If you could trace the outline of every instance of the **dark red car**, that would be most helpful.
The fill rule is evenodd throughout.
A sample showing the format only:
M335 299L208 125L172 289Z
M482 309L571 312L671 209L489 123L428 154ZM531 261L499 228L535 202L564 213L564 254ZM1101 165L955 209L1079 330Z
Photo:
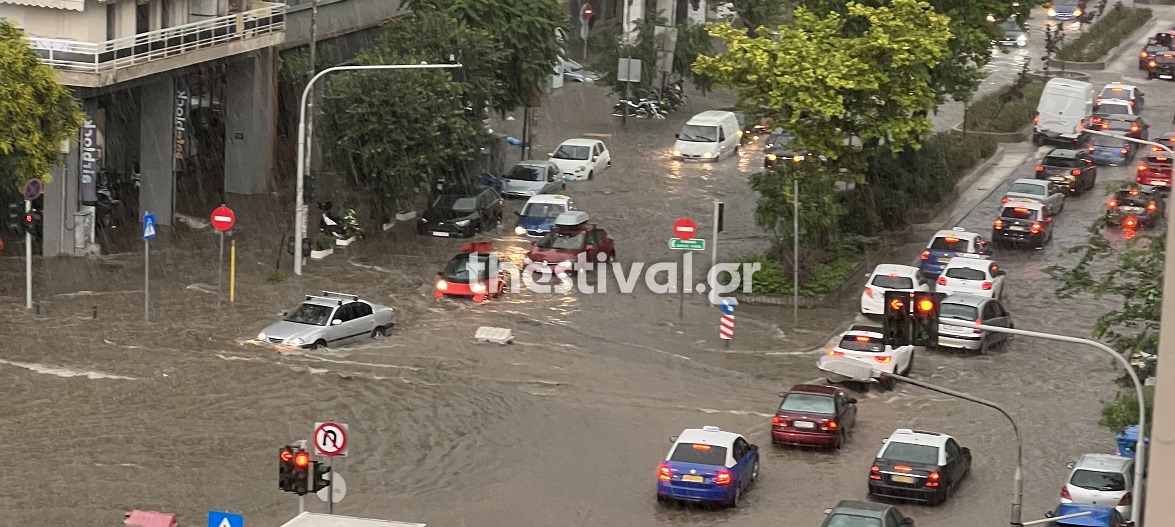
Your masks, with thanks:
M579 211L573 211L559 216L551 232L539 240L533 241L524 261L528 264L548 265L552 271L558 272L579 270L575 264L580 254L584 255L585 261L597 264L603 261L612 261L615 257L614 241L610 238L605 230L587 222L587 214Z
M1168 190L1172 188L1172 159L1165 153L1159 153L1151 152L1137 168L1136 182L1141 185L1156 187Z
M799 445L841 448L855 423L857 414L857 399L846 396L845 392L833 386L801 384L792 387L790 391L781 394L782 400L780 407L772 421L772 442L778 445Z

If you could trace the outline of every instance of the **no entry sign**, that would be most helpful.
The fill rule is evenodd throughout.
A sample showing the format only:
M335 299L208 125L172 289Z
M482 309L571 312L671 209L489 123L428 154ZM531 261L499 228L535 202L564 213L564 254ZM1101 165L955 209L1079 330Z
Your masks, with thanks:
M231 230L235 223L235 215L232 210L225 206L221 206L213 210L210 217L212 226L218 231L223 232Z
M594 10L593 6L589 3L590 4L585 4L582 10L582 18L585 20L590 20L594 14Z
M687 217L677 219L673 225L673 232L678 239L687 241L694 238L697 230L697 225L693 220Z

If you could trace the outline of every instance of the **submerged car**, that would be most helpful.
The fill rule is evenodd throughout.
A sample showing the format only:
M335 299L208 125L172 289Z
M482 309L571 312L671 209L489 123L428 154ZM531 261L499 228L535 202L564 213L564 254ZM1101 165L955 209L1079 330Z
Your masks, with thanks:
M817 368L821 370L830 384L845 382L877 382L884 391L894 388L894 379L884 376L885 373L909 374L913 367L914 359L914 345L892 346L884 343L882 327L863 325L853 325L841 335L839 343L830 349L817 360Z
M1000 23L1000 30L1003 34L998 38L997 43L1004 46L1010 46L1025 47L1028 43L1028 34L1020 25L1017 21L1010 19Z
M503 198L491 188L483 188L472 193L448 194L439 194L417 223L417 234L441 237L469 237L498 225L502 218Z
M1151 56L1147 63L1147 79L1157 79L1171 80L1175 79L1175 52L1169 51Z
M929 291L930 287L919 268L910 266L893 264L879 264L867 278L865 287L861 297L861 313L868 315L880 315L884 313L885 292L893 290L913 292L914 291Z
M552 194L566 189L566 182L559 167L555 164L546 160L525 160L515 165L503 178L503 187L502 191L505 197L516 198L528 198L542 194Z
M546 266L555 272L573 272L581 270L576 262L582 254L585 262L592 265L613 260L615 256L614 243L605 230L593 224L588 224L589 217L586 212L572 211L560 215L556 220L553 230L540 240L531 242L531 247L524 259L525 265L540 264Z
M589 180L593 178L595 173L600 172L611 166L610 152L602 141L594 139L570 139L565 141L554 151L549 154L551 162L559 166L566 180Z
M1165 191L1169 191L1172 185L1172 160L1167 153L1157 153L1153 152L1146 156L1137 168L1136 181L1139 185L1158 187Z
M937 346L941 348L949 348L986 354L992 347L1008 341L1010 335L981 329L942 324L942 320L955 320L965 322L978 323L989 326L1014 329L1014 324L1009 314L998 300L971 294L956 294L948 296L940 302L940 322Z
M820 527L914 527L914 520L906 516L894 506L878 503L843 500L833 508L824 510L827 517Z
M792 145L794 141L794 137L781 129L777 129L768 136L763 148L764 156L764 168L770 168L775 166L779 163L789 161L796 153Z
M1062 190L1071 195L1079 195L1096 187L1097 167L1089 157L1087 150L1074 150L1057 148L1050 151L1036 168L1036 179L1050 181L1055 188Z
M383 336L394 327L393 309L362 300L356 295L326 291L322 291L320 295L307 295L304 302L292 312L285 314L283 320L270 325L257 335L257 342L275 345L312 349L341 346L365 339Z
M1047 8L1047 15L1050 20L1068 21L1082 18L1084 14L1085 0L1055 0Z
M750 443L741 435L724 431L715 426L705 426L700 429L686 429L678 436L670 437L671 450L658 468L657 501L682 501L723 504L732 507L739 506L742 493L752 485L759 475L760 461L758 446Z
M572 82L595 83L600 79L600 75L593 71L588 70L578 62L562 56L559 59L564 80Z
M530 198L520 211L515 212L518 218L514 233L529 238L541 238L551 231L558 216L574 209L574 204L568 196L559 194L551 195L538 195Z
M461 249L462 253L454 256L438 274L439 279L435 287L434 298L438 300L449 296L469 297L476 303L498 297L505 291L505 276L499 264L499 257L492 249L492 242L478 242L464 245Z
M1058 213L1063 209L1066 194L1057 191L1050 182L1033 179L1016 179L1001 201L1004 205L1015 202L1043 202Z
M990 257L993 251L990 243L979 235L965 230L959 227L955 227L951 230L941 230L936 233L920 256L920 268L924 276L930 278L937 278L950 260L955 256L973 255L981 257Z
M782 401L772 421L771 435L773 444L780 445L801 445L841 449L856 422L857 412L857 399L847 396L844 391L836 387L807 384L799 384L794 386L787 392L780 394Z
M1107 203L1106 220L1108 225L1121 225L1131 227L1156 227L1165 217L1165 199L1153 187L1144 186L1137 188L1117 190Z
M1134 460L1126 457L1108 454L1084 454L1077 461L1067 464L1071 471L1065 485L1061 488L1060 504L1079 503L1114 508L1124 517L1130 517L1135 499L1131 492L1134 486Z
M898 429L885 440L870 469L868 487L868 495L924 502L932 506L942 504L969 472L972 460L971 452L968 448L960 446L953 437L940 433L907 429Z
M1059 504L1054 511L1046 511L1044 515L1048 518L1060 518L1081 513L1089 513L1085 515L1047 523L1047 527L1135 527L1133 523L1128 521L1123 515L1113 508L1095 505L1075 504Z
M1120 137L1114 137L1091 133L1087 139L1089 158L1098 166L1123 166L1129 164L1134 152L1134 144Z
M1016 245L1033 247L1041 250L1053 237L1053 214L1048 206L1039 202L1025 203L1010 203L1002 207L998 217L993 223L992 239L994 243L1002 245Z

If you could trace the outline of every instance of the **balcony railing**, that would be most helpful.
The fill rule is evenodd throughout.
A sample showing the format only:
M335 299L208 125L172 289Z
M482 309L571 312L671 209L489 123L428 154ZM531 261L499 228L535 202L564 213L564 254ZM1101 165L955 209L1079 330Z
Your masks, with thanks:
M30 38L30 43L45 62L60 70L82 73L105 73L178 56L189 52L256 38L265 35L284 32L286 4L258 2L259 7L248 11L96 43L60 39Z

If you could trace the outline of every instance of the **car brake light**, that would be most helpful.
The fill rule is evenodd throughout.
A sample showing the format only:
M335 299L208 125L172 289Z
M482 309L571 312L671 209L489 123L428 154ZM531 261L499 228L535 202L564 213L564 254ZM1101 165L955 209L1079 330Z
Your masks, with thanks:
M1062 487L1060 496L1062 499L1066 499L1070 500L1072 499L1071 495L1068 490L1067 485L1066 485Z
M772 422L773 426L779 426L783 424L784 420L777 416L772 417Z
M1079 176L1081 173L1082 172L1078 169L1075 169L1070 172L1072 176Z
M711 447L710 445L702 444L694 444L692 445L693 449L703 451L708 451L712 448Z
M873 297L873 292L872 288L867 286L866 288L865 286L865 292L866 296Z
M948 237L944 238L947 243L956 243L960 240L959 239L955 237Z
M725 470L720 470L717 474L714 480L715 485L729 485L732 480L732 476L730 472Z
M1141 129L1140 128L1137 124L1133 124L1130 129L1131 132L1137 132Z
M1006 204L1010 202L1010 199L1006 197L1004 197L1003 199L1002 197L1001 203Z
M985 290L991 290L993 285L992 282L988 282L984 281L982 285L982 289Z
M1044 171L1044 167L1039 165L1036 168L1036 172L1042 172Z
M671 481L671 471L670 467L666 464L662 464L659 468L659 479L663 481Z
M1107 204L1108 208L1116 208L1118 205L1116 201L1116 200L1111 199Z
M1034 234L1039 234L1043 229L1043 225L1039 222L1034 222L1031 227L1031 233Z
M1138 171L1144 171L1148 170L1148 167L1145 165L1141 165L1138 167Z
M1156 66L1156 62L1153 60L1152 60L1148 62L1148 67L1151 68L1155 68Z
M1131 196L1135 196L1139 195L1139 190L1137 189L1132 189L1128 192Z
M830 421L827 425L828 430L833 430L837 429L839 425L836 421Z
M858 336L854 339L858 342L866 343L870 342L871 338L867 336Z
M899 465L894 467L894 470L901 472L909 472L913 469L912 468L908 466L903 466Z
M1095 151L1095 147L1091 146L1086 149L1091 153Z
M1165 162L1169 159L1167 157L1163 156L1159 156L1154 159L1159 162Z
M927 487L938 487L940 482L941 476L938 472L931 472L928 476L928 480L926 484Z
M1107 123L1104 123L1102 126L1103 129L1106 130L1110 129L1110 125L1107 121Z
M1128 217L1123 221L1122 226L1127 229L1134 229L1137 225L1137 220L1133 217Z
M1035 116L1033 121L1034 123L1035 124L1039 124L1040 120L1039 115Z
M838 351L834 349L830 349L828 354L829 356L838 357L842 357L844 356L844 352Z
M1118 506L1127 506L1132 505L1132 494L1128 491L1121 499L1118 504Z
M1128 149L1124 148L1120 151L1122 155L1125 155L1129 153Z
M946 277L939 277L938 281L938 285L947 285L947 281Z
M874 465L875 466L871 466L869 478L872 480L880 480L882 476L878 475L880 470L878 466Z
M1024 214L1028 213L1028 208L1018 207L1013 209L1015 210L1014 211L1019 214Z
M995 230L1001 230L1003 225L1003 221L1000 219L996 219L993 226Z
M924 250L921 255L921 259L924 260L928 260L928 259L930 255L930 251L928 250Z
M1147 205L1147 209L1152 212L1156 211L1157 209L1157 205L1156 203L1152 201Z
M980 329L973 329L972 332L974 334L981 334L982 330ZM982 324L982 320L977 318L973 323L977 325Z
M886 364L890 363L892 359L892 357L886 356L874 356L875 360L879 363Z
M1148 53L1145 51L1140 52L1140 58L1144 58L1148 57Z

